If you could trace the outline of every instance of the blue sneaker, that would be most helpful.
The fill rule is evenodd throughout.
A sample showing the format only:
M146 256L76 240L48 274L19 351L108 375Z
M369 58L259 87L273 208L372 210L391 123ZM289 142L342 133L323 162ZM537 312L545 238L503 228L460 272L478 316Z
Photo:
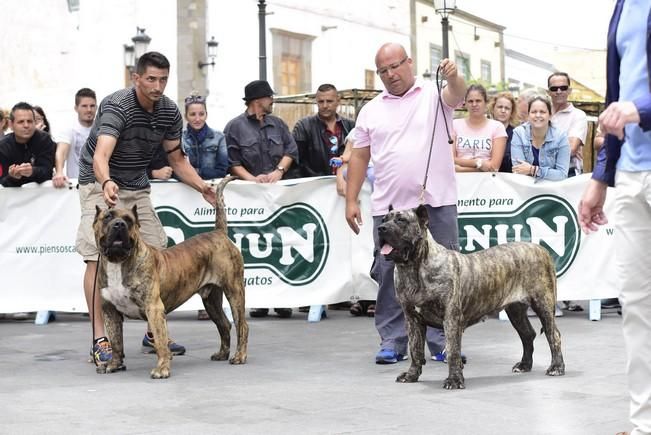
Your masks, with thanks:
M400 354L390 349L381 349L376 355L376 364L393 364L407 359L407 355Z
M440 362L447 363L447 356L445 350L441 351L443 352L438 352L433 355L432 355L431 359L434 361ZM467 360L466 356L462 353L461 354L461 360L463 364L466 364Z
M142 341L142 352L147 354L151 354L156 353L154 345L154 338L148 331L144 337ZM168 346L170 351L173 355L182 355L186 353L186 348L170 339L168 342Z
M110 343L107 337L100 337L94 341L92 352L93 357L94 361L97 365L101 365L106 364L112 359L112 348Z

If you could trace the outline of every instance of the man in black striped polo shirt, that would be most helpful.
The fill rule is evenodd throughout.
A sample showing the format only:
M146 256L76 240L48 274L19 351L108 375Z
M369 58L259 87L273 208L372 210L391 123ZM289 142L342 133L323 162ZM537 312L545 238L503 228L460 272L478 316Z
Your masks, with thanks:
M99 292L93 297L93 286L97 268L98 254L92 227L96 205L100 206L132 208L136 204L143 239L153 246L166 247L167 237L151 203L147 168L157 147L162 144L167 153L170 165L179 179L201 193L208 202L215 205L215 192L200 177L184 157L180 143L182 127L182 117L176 104L163 94L168 80L170 65L165 56L156 52L149 52L140 57L134 76L134 87L115 92L102 100L88 139L82 150L79 163L79 189L82 214L75 247L86 263L84 279L84 289L94 333L93 356L97 362L105 363L112 358L112 350L105 333ZM152 335L148 331L143 340L143 351L155 353ZM170 341L170 349L173 354L183 354L186 348Z

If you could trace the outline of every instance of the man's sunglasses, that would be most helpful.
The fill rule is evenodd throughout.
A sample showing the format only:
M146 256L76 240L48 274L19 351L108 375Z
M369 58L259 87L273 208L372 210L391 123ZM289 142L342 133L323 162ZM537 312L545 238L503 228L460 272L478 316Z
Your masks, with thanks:
M570 86L564 85L560 86L550 86L549 89L552 92L563 91L563 92L568 90Z

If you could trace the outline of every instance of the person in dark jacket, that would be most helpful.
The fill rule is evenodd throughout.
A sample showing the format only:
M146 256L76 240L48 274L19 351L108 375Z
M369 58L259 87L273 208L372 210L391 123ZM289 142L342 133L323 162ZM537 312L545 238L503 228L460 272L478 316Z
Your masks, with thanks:
M187 128L183 131L182 140L183 148L191 164L195 168L202 179L206 180L224 177L227 173L229 166L227 147L224 133L209 127L206 121L207 117L206 101L204 97L197 95L191 95L185 98L185 117L187 121Z
M53 174L55 144L48 133L36 129L34 106L24 102L20 102L13 107L9 117L13 133L7 135L0 139L0 185L7 187L18 187L30 182L41 183L51 179Z
M236 176L243 180L252 181L259 183L274 183L282 179L297 178L296 163L299 157L296 144L285 122L279 117L272 115L273 109L273 97L274 93L268 82L264 80L255 80L246 85L244 99L247 110L227 123L224 129L226 140L231 174Z
M323 84L317 88L315 99L318 109L317 114L301 118L295 125L292 133L298 147L300 176L305 177L310 177L330 175L335 175L336 168L330 166L330 160L335 157L340 157L345 147L344 140L356 124L353 120L340 116L337 112L340 100L336 87L331 84Z

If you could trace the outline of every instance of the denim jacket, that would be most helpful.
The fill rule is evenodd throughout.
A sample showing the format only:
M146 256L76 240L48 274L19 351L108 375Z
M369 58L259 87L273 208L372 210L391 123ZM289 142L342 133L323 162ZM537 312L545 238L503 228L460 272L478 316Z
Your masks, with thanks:
M194 139L185 128L182 135L182 143L183 149L189 159L190 163L195 169L201 178L205 180L217 178L222 178L226 175L229 165L225 136L220 132L210 128L204 141L198 144L194 142Z
M539 169L535 182L545 179L555 181L562 180L567 178L570 159L570 149L568 139L565 133L554 127L550 126L547 132L544 143L540 149L539 156ZM511 157L513 165L517 165L519 160L532 164L534 160L534 155L532 149L532 142L531 127L528 122L514 129L511 144Z

